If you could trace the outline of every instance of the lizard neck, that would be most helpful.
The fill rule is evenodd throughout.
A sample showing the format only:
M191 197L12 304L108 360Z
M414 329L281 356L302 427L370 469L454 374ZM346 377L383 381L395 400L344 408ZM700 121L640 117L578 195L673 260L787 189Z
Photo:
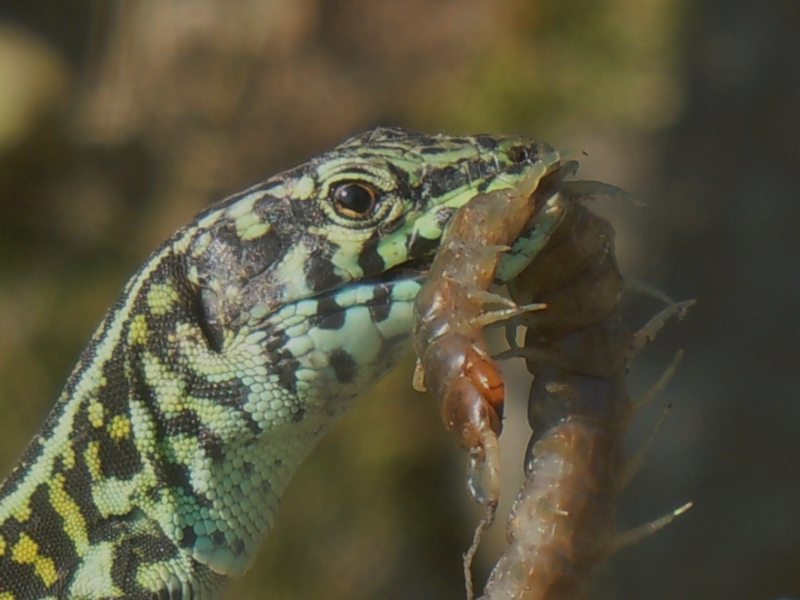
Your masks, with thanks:
M39 435L29 445L20 464L0 488L0 538L11 552L0 553L0 582L5 570L27 568L43 592L97 593L99 579L108 583L105 590L112 598L118 590L157 589L164 585L163 570L194 584L193 593L216 589L226 578L244 573L274 519L282 494L296 468L354 397L382 377L403 353L418 285L413 283L339 292L326 300L333 312L319 311L318 299L285 306L267 317L257 331L240 330L218 351L210 348L197 313L196 294L185 281L182 255L168 244L152 256L99 327ZM377 295L387 304L375 305Z

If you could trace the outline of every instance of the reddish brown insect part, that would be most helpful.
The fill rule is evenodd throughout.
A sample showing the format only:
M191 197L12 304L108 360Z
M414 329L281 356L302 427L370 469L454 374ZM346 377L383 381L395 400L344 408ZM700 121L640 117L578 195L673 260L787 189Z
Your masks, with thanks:
M497 414L500 419L503 415L505 394L505 387L501 372L495 362L487 355L476 347L467 348L464 367L465 374L475 386L485 400ZM500 433L501 423L499 428L493 428L498 435Z
M443 399L441 408L443 421L447 430L453 432L458 438L462 446L470 450L479 448L483 446L487 430L499 432L501 425L501 420L499 415L492 405L487 402L482 394L467 377L455 380Z

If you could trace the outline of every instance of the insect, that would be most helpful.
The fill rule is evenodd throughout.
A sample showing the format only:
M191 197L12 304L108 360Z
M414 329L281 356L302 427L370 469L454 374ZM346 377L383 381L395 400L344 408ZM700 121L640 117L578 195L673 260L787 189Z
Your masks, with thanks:
M415 377L415 387L424 391L427 384L440 400L442 417L446 429L454 433L470 455L468 487L475 501L495 508L499 497L499 450L496 437L501 433L505 390L499 368L487 351L483 331L486 325L541 306L533 304L521 308L503 296L490 292L502 254L508 251L535 211L533 193L545 171L543 169L520 184L529 193L520 193L514 190L501 190L479 196L456 214L445 235L431 267L427 281L418 294L415 304L414 342L419 356ZM504 308L488 310L488 305L500 305Z
M418 297L417 349L427 379L432 372L446 425L470 451L469 487L475 498L490 506L464 559L468 598L473 596L469 565L482 532L493 520L499 486L497 438L501 428L503 382L496 365L485 350L482 327L496 321L511 320L507 329L512 350L503 356L523 356L534 379L529 396L529 422L534 431L525 458L526 481L514 505L508 527L510 546L498 562L486 586L485 598L580 598L588 589L593 568L617 546L639 538L645 532L664 525L689 507L685 506L642 529L618 536L615 530L616 497L640 460L625 464L622 439L634 412L623 378L632 357L671 315L685 311L686 304L674 304L634 335L624 325L618 304L624 283L615 260L613 227L581 204L583 199L616 190L601 183L563 181L575 164L531 190L524 181L513 190L479 196L459 210L433 264L437 277L431 278ZM521 273L500 268L502 254L535 214L550 216L550 226L531 229L541 240ZM487 291L497 274L506 276L511 300ZM516 345L516 329L522 325L527 329L522 347ZM483 475L487 481L484 490L473 482ZM501 310L486 310L486 304L505 305Z

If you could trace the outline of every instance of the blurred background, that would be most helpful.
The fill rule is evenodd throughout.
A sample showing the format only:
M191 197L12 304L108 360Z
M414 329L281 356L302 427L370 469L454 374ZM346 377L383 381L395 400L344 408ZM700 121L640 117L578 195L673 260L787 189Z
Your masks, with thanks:
M384 123L432 132L502 132L534 135L560 148L583 152L581 175L620 185L648 204L646 210L615 200L596 204L615 225L622 272L681 299L699 299L687 321L670 325L633 365L631 387L643 391L681 347L687 356L670 388L637 421L629 436L632 451L646 436L668 401L674 407L655 440L644 469L620 500L620 528L633 527L692 499L696 508L671 526L610 558L597 579L594 598L800 598L800 193L800 4L795 0L639 0L563 1L411 0L396 2L301 0L141 0L134 2L4 0L0 6L0 474L7 472L55 399L77 355L128 277L159 242L211 202L288 167L365 128ZM434 401L410 390L411 359L376 390L363 398L306 463L286 495L278 524L249 575L231 588L227 598L440 599L462 597L461 557L478 517L464 490L464 457L439 424ZM506 499L514 494L527 434L521 399L506 423ZM503 545L502 516L479 556L477 574L483 578ZM523 396L526 385L512 364L508 373Z

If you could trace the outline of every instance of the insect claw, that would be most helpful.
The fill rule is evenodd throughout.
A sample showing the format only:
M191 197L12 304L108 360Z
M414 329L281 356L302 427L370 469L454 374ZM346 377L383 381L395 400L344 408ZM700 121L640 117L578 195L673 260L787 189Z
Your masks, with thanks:
M684 514L693 507L693 502L689 501L665 515L654 520L624 532L617 534L612 544L611 551L612 553L636 543L660 530L672 523L675 519Z

